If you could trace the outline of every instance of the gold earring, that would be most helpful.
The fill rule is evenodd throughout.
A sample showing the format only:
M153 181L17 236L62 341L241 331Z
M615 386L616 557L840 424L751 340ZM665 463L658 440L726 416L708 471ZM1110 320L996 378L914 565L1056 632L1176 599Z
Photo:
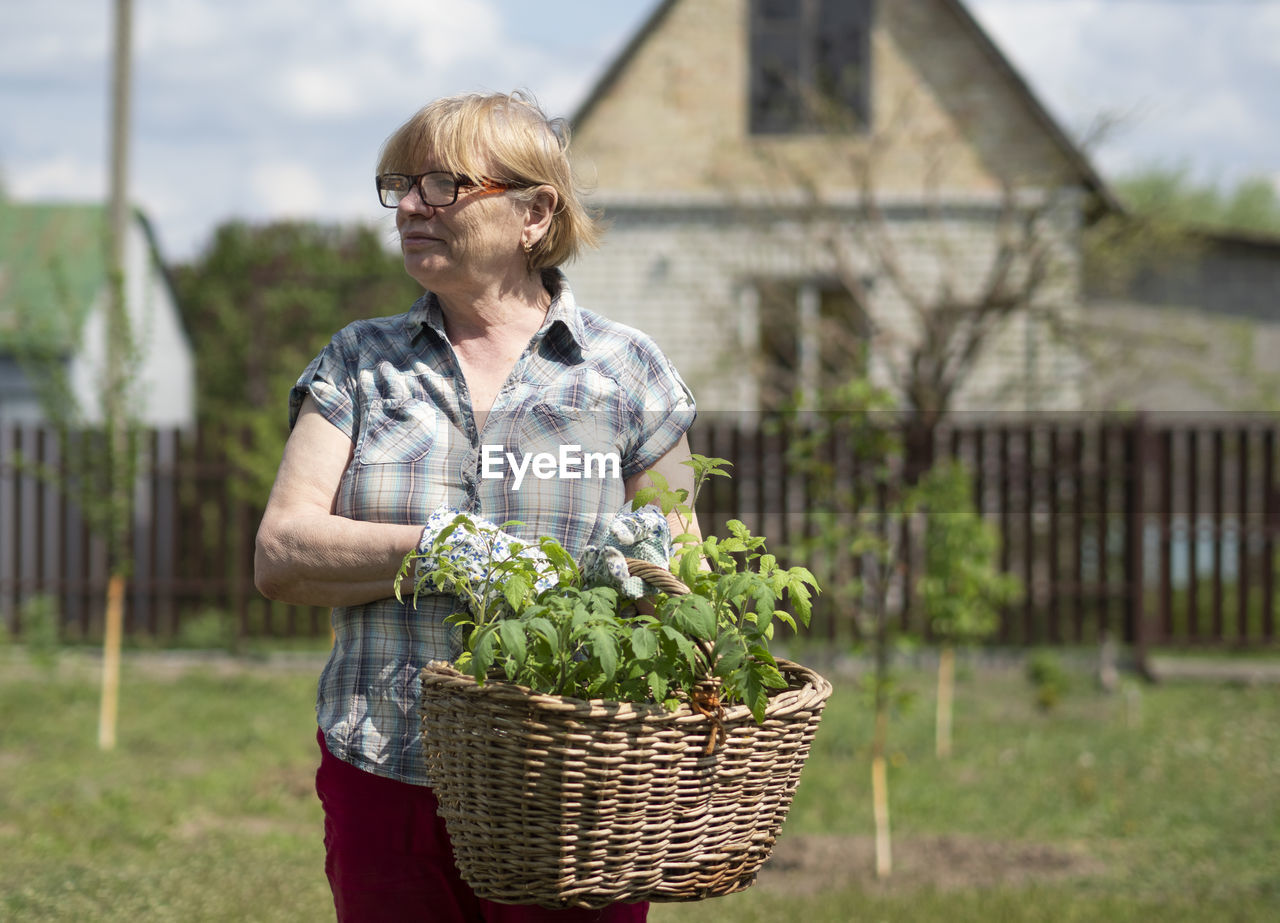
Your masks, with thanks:
M526 254L529 254L531 251L534 243L530 240L526 239L523 243L523 249Z

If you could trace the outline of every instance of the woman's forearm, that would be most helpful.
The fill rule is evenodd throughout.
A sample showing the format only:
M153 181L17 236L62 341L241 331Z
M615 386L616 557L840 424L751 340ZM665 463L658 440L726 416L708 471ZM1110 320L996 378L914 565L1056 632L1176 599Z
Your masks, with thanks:
M285 448L284 455L259 529L255 547L255 584L266 597L295 604L329 606L359 605L394 595L393 581L405 554L416 547L422 526L357 521L334 514L341 477L352 456L353 445L349 437L324 419L308 396Z
M255 548L255 585L268 598L301 605L339 606L358 605L394 595L394 580L405 554L416 547L422 526L360 522L328 514L311 512L291 515L267 513L261 525Z

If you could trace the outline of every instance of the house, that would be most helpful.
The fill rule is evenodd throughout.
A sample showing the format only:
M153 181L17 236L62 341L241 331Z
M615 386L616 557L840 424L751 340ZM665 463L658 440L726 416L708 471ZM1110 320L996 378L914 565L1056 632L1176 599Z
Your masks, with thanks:
M35 422L47 417L39 387L50 360L64 372L80 418L89 423L102 419L101 386L107 351L106 328L109 285L106 254L107 209L97 205L35 204L0 201L0 425ZM137 397L134 411L143 425L188 427L195 423L194 356L151 227L141 212L132 212L125 248L125 293L134 351L133 379Z
M983 349L949 400L951 409L1067 409L1081 406L1083 371L1074 353L1053 339L1051 317L1069 317L1081 309L1081 227L1098 214L1118 207L1104 183L958 0L843 0L664 0L599 81L573 119L575 158L610 226L605 246L570 270L580 302L652 333L685 375L704 409L749 410L776 405L792 390L819 390L860 362L885 385L899 380L921 338L921 315L935 305L979 300L1007 255L1001 245L1019 215L1035 212L1036 237L1018 257L1050 252L1053 265L1021 293L1036 310L1012 311L984 335ZM1009 279L1034 271L1015 261Z
M1179 228L1173 240L1162 242L1130 262L1118 283L1104 270L1085 271L1084 290L1089 313L1108 320L1128 361L1107 363L1112 372L1093 381L1085 399L1095 405L1205 415L1227 411L1273 415L1280 411L1280 367L1274 358L1280 354L1280 235L1252 232Z
M669 354L707 410L755 410L781 404L790 392L814 393L861 365L873 379L892 386L921 354L927 312L992 302L1014 310L989 312L971 363L948 398L949 410L1066 410L1087 407L1096 394L1080 354L1053 333L1086 310L1081 231L1100 216L1122 211L1106 185L959 0L663 0L595 85L573 119L575 163L609 225L604 246L569 269L580 303L651 333Z

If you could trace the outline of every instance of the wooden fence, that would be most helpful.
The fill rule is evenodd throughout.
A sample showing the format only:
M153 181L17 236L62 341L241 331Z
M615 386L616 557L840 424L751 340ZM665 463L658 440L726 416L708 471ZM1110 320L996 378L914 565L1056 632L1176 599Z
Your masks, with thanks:
M1228 415L1208 420L1166 414L1123 417L1080 415L1011 420L962 418L939 434L935 453L963 460L973 474L976 501L1001 534L1001 567L1023 580L1024 600L1003 613L996 639L1007 644L1093 643L1105 632L1130 644L1171 646L1216 645L1256 647L1276 644L1275 595L1280 514L1276 475L1276 445L1280 419ZM774 540L803 539L812 526L813 491L787 463L785 438L764 427L741 428L731 421L701 421L691 440L697 452L733 459L736 476L699 512L713 527L732 515ZM849 636L852 619L830 605L815 612L814 634L833 639ZM901 584L901 618L927 636L927 625L910 596L913 559L908 556Z
M936 451L968 463L982 511L1000 529L1003 567L1021 578L1027 590L1023 602L1003 613L997 640L1009 644L1091 643L1105 632L1134 645L1187 646L1196 645L1269 646L1277 643L1274 602L1280 515L1276 473L1276 444L1280 420L1232 415L1208 420L1161 415L1120 418L1083 415L1006 421L962 419L942 432ZM232 461L240 440L162 430L149 434L133 545L135 569L129 586L127 628L134 634L168 638L204 613L229 618L239 636L315 636L328 632L325 610L269 603L252 585L252 544L262 501L237 495ZM49 432L31 427L0 428L0 620L20 632L25 606L42 593L56 600L65 637L90 638L99 635L106 581L106 551L58 490L33 474L32 462L57 467L57 443ZM690 436L694 451L733 460L733 479L705 492L699 510L705 528L718 529L727 518L740 518L780 551L812 529L815 487L786 457L787 439L766 427L704 414ZM830 594L816 612L811 635L842 643L852 635L852 620ZM897 606L908 627L924 630L925 622L910 594L909 568ZM838 477L861 476L843 468Z
M328 632L328 610L277 604L260 597L252 583L253 540L262 511L262 499L241 496L233 462L245 436L163 429L147 433L135 502L137 510L132 538L133 567L126 594L126 630L135 635L170 638L195 619L224 619L237 636L317 636ZM91 534L78 510L54 484L34 473L42 468L59 469L59 447L53 431L32 427L0 427L0 618L14 631L20 631L25 604L34 597L53 597L59 611L64 636L72 640L101 636L108 560L104 542Z

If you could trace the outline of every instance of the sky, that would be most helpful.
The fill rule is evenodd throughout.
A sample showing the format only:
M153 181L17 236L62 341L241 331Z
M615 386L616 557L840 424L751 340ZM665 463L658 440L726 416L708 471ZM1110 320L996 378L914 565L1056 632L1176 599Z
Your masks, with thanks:
M255 222L281 218L374 222L391 233L392 221L374 198L371 171L384 137L422 104L440 95L473 90L529 89L552 115L569 115L660 0L287 0L135 0L131 196L152 220L166 261L190 261L206 247L216 226L235 217ZM1186 168L1194 180L1229 186L1246 177L1264 176L1280 187L1280 0L967 0L968 6L1068 134L1080 139L1102 117L1117 125L1088 155L1109 180L1151 165ZM17 201L102 201L107 189L113 0L3 0L0 4L0 189Z

